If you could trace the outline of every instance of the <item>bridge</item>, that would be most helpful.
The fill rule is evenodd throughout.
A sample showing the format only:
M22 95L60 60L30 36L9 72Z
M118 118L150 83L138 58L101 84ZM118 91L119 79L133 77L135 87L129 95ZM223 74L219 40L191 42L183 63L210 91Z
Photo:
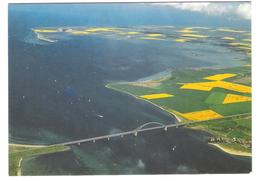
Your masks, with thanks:
M117 133L100 136L90 138L82 139L55 144L53 145L62 145L67 146L71 145L76 144L80 145L82 143L91 142L95 143L95 141L99 140L103 140L105 139L110 140L110 138L119 137L123 138L124 136L128 135L132 135L137 136L139 132L151 131L154 130L163 129L167 132L168 128L176 128L191 124L198 122L199 121L193 121L195 122L190 122L169 124L166 125L162 123L158 122L149 122L142 125L133 130ZM203 121L210 121L214 120L231 118L247 116L251 115L251 113L244 113L242 114L232 115L214 119L202 120ZM147 128L148 125L154 125L153 127L149 127Z
M76 144L80 145L82 143L91 142L95 143L95 141L100 140L105 140L103 139L110 140L110 138L119 137L123 138L124 136L128 135L132 135L136 136L139 134L137 133L154 130L163 129L164 129L166 132L168 128L177 128L188 124L190 123L179 123L164 125L163 123L155 122L149 122L147 123L146 123L133 130L117 133L100 136L89 138L72 141L56 144L54 145L62 145L67 146L71 145ZM149 125L154 125L156 126L146 128Z

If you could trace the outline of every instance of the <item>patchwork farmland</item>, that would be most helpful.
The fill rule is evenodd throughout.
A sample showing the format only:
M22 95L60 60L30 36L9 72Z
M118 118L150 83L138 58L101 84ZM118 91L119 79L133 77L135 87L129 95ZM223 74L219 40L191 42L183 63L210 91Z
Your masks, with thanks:
M250 76L250 66L244 66L242 67L238 67L223 69L200 69L194 70L172 71L170 77L146 80L145 82L135 81L137 82L112 83L106 86L118 90L127 93L135 97L149 102L179 117L184 122L196 122L194 128L200 128L199 124L202 124L203 130L209 132L214 136L213 132L203 127L206 123L204 122L217 124L217 120L225 120L225 118L236 115L244 115L242 114L250 115L251 111L251 79L246 79L244 78ZM247 152L251 151L249 147L239 147L236 142L236 147L238 150L244 148ZM238 79L247 80L242 83L237 83ZM232 148L231 142L225 146ZM224 121L224 125L231 119L227 119L227 121ZM237 130L232 130L235 132L239 132L238 127ZM243 119L246 120L251 122L251 119ZM154 86L145 86L150 84ZM235 135L233 139L237 139ZM219 136L219 133L216 135L215 136ZM233 118L234 121L237 118ZM242 133L237 135L243 135ZM223 137L227 136L221 135ZM240 137L239 139L244 139Z

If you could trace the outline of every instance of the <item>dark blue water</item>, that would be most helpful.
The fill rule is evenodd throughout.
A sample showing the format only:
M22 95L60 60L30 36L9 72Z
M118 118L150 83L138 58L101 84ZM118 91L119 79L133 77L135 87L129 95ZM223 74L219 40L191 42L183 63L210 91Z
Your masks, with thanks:
M129 136L122 138L116 138L109 141L105 140L92 143L81 144L80 147L74 146L72 151L61 153L51 154L28 159L23 162L23 174L28 175L42 175L85 174L163 174L188 173L192 174L199 173L227 173L250 172L250 161L252 160L232 157L227 154L210 147L203 141L204 135L195 131L179 129L171 129L167 132L160 130L152 132L144 132L137 136ZM176 147L174 152L171 148Z
M106 84L110 81L127 81L134 80L163 71L168 68L177 68L211 66L217 66L220 62L202 61L197 58L192 59L190 55L174 50L166 44L156 45L132 41L108 39L100 37L75 38L68 41L63 41L53 44L37 44L26 41L28 36L31 32L31 28L42 26L53 26L92 25L96 22L103 24L98 14L105 11L103 6L94 5L99 10L89 17L87 22L79 15L69 12L65 18L61 18L64 13L62 7L55 16L51 8L46 10L46 5L37 7L26 8L11 6L9 12L9 128L10 142L34 144L47 144L63 142L76 139L102 135L136 128L145 122L154 121L165 123L172 123L176 121L168 114L151 105L124 94L105 88ZM167 135L164 131L156 131L152 133L144 133L137 137L130 136L123 139L114 139L110 142L102 141L92 144L84 144L80 147L75 146L68 152L45 155L25 160L23 164L23 174L28 175L85 174L145 174L168 173L220 173L249 172L251 168L251 160L233 157L208 146L205 142L203 133L182 129L168 131ZM116 19L109 13L110 26L121 25L124 19ZM151 17L139 21L135 20L136 24L148 24ZM234 59L233 64L240 64L240 60ZM150 7L147 12L154 12L154 7ZM131 7L123 6L131 13ZM172 151L172 146L177 146L176 151ZM169 24L174 22L168 21L164 24ZM161 17L167 16L162 12ZM116 4L112 8L118 8ZM134 24L133 20L128 24ZM138 7L142 9L143 5ZM36 14L32 15L38 9Z

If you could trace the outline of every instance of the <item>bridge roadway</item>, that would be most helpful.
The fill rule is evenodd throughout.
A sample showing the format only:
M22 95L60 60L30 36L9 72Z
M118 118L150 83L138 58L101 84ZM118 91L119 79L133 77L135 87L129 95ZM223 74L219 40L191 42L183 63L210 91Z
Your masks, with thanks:
M98 140L106 139L109 140L110 138L117 137L121 136L122 137L126 135L129 135L134 134L136 137L139 132L152 131L150 130L164 129L166 132L168 128L170 128L174 127L177 128L188 124L190 123L178 123L174 124L164 125L156 126L148 128L135 129L130 131L123 132L111 134L100 136L89 138L83 139L72 141L56 144L54 145L61 145L68 146L70 145L83 143L88 142L94 142Z
M119 133L111 134L100 136L89 138L71 141L66 142L62 143L54 144L55 145L62 145L66 146L88 142L94 142L97 140L107 139L108 140L111 138L116 137L134 134L136 137L138 133L138 132L142 132L160 129L164 129L166 132L168 128L176 127L174 128L176 128L190 124L193 124L197 122L196 120L196 122L192 122L178 123L165 125L161 123L157 122L149 122L144 124L133 130L123 132ZM244 114L240 114L227 116L220 118L204 120L205 121L209 121L227 118L230 118L242 116L247 116L252 114L250 113L242 113ZM150 124L156 124L160 126L148 127L150 128L145 128L143 127Z

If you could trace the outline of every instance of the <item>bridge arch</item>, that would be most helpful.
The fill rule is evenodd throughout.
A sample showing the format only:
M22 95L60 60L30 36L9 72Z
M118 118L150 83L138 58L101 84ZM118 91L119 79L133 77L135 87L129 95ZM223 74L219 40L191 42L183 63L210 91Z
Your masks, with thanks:
M158 122L148 122L144 124L143 124L135 129L135 131L138 131L145 127L149 125L158 125L164 127L165 127L167 126L162 123Z

